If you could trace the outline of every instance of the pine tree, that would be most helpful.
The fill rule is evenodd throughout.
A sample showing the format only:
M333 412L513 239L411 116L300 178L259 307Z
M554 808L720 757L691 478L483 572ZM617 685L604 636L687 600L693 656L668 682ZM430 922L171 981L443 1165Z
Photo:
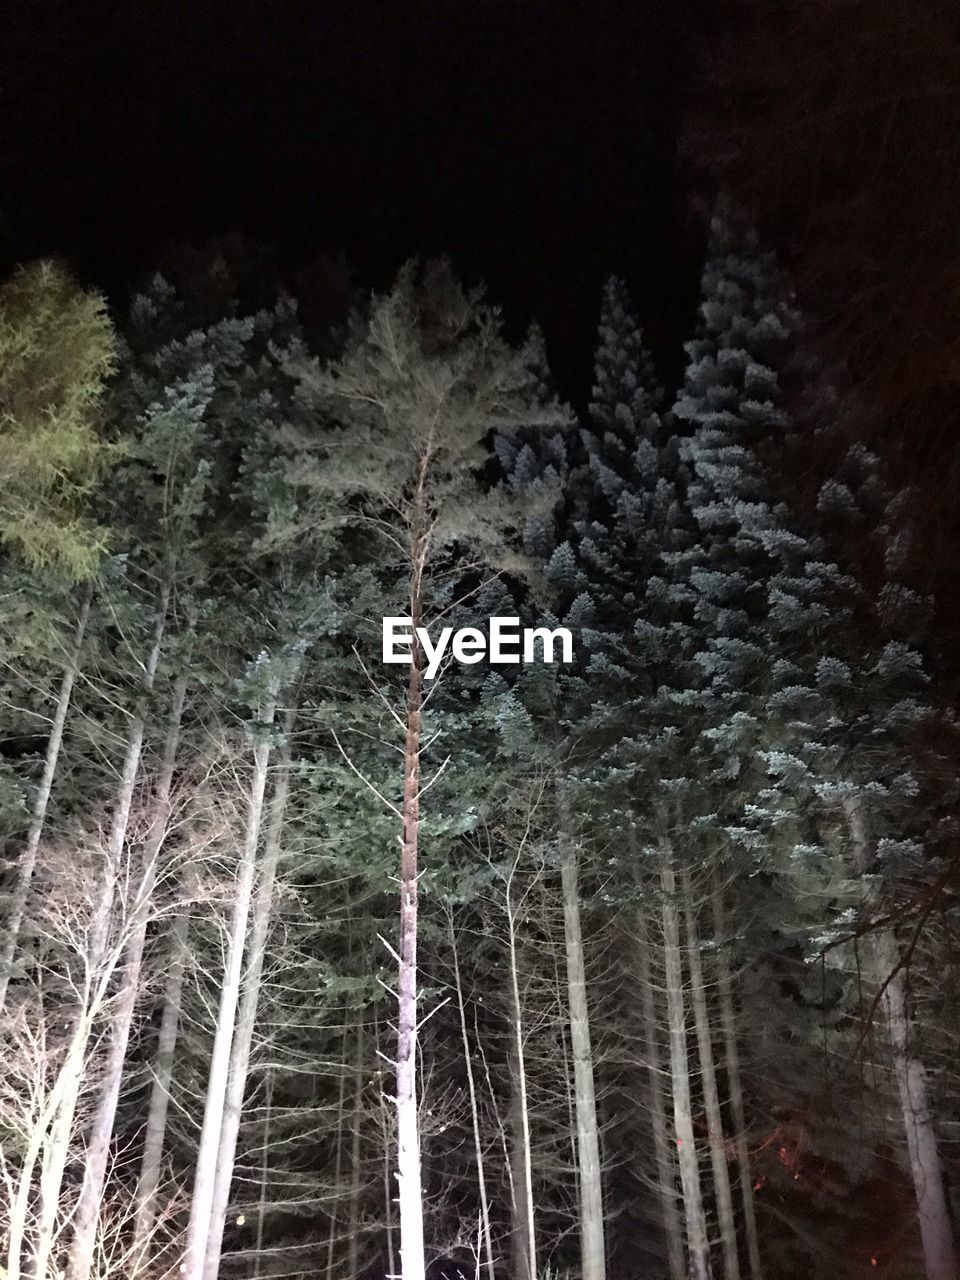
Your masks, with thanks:
M407 1280L423 1280L425 1269L420 1135L417 1108L417 950L421 795L428 784L422 778L425 655L415 629L430 624L431 576L448 568L454 547L472 548L479 565L504 565L510 558L509 535L518 522L514 506L498 493L481 488L487 433L525 419L528 391L522 359L503 343L497 311L483 303L480 292L465 293L445 263L430 264L423 273L408 263L389 294L373 297L367 316L356 317L343 354L330 368L300 364L305 385L319 406L350 430L334 443L321 443L317 460L298 475L314 490L307 521L330 519L330 501L356 498L363 520L383 538L388 555L384 594L405 610L414 628L409 678L403 714L403 780L401 804L394 807L401 824L399 979L399 1032L395 1067L402 1276Z

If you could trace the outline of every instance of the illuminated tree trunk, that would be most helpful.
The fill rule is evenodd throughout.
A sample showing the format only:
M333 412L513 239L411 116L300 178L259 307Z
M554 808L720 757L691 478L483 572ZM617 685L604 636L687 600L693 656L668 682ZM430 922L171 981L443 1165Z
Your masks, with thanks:
M232 1182L237 1143L244 1102L260 992L263 966L271 920L277 868L282 844L283 828L290 781L290 735L293 725L293 713L288 711L284 719L283 736L261 867L253 905L250 935L245 954L246 965L229 1062L228 1080L224 1098L203 1273L204 1280L216 1280L219 1270L223 1236Z
M472 1057L467 1029L466 1016L457 945L451 913L448 917L449 934L465 1067L467 1077L481 1213L481 1229L488 1280L495 1280L495 1271L485 1173L485 1167L477 1096Z
M728 1169L715 1067L710 1018L700 950L699 934L692 897L691 876L685 867L681 874L687 954L701 1078L713 1177L713 1185L724 1265L725 1280L739 1280L740 1272L733 1201Z
M645 927L641 920L637 950L644 1033L643 1039L650 1089L650 1118L657 1169L657 1184L671 1280L686 1280L682 1228L676 1190L677 1165L675 1151L669 1143L662 1061L654 990Z
M911 1050L912 1023L899 947L892 929L885 928L874 933L872 946L877 980L886 984L881 999L886 1020L916 1201L927 1280L958 1280L957 1258L944 1183L943 1169L924 1064ZM846 800L844 807L856 862L861 874L869 873L874 857L867 815L862 799L855 797Z
M507 918L512 1012L511 1040L509 1046L511 1090L511 1099L513 1218L513 1240L514 1273L518 1280L537 1280L537 1267L535 1211L533 1195L531 1138L524 1042L523 1014L520 993L515 912L512 897L512 882L516 861L505 885L505 905Z
M571 840L561 866L561 872L570 1020L570 1034L574 1071L574 1085L580 1201L581 1267L582 1280L605 1280L605 1255L602 1187L593 1060L587 1000L579 895L577 847ZM566 816L562 807L565 836L570 840Z
M685 1217L691 1280L710 1280L711 1274L707 1229L693 1125L682 959L673 854L668 840L664 838L660 841L661 863L662 915L670 1058L675 1130Z
M134 1257L139 1261L143 1258L154 1228L157 1207L156 1199L160 1178L163 1150L178 1036L184 982L189 913L184 905L176 917L171 933L167 973L156 1053L153 1062L153 1075L136 1196L136 1212L134 1228ZM190 894L183 893L184 904Z
M400 887L399 981L398 1033L396 1071L397 1135L401 1273L403 1280L424 1280L425 1272L421 1162L417 1086L418 991L417 987L418 871L422 686L422 659L419 644L415 642L408 689L404 751L403 824Z
M347 1069L346 1055L347 1047L347 1035L345 1029L341 1041L340 1081L338 1091L336 1152L333 1176L333 1190L326 1258L326 1280L334 1280L334 1266L336 1237L343 1158L343 1143Z
M353 1113L351 1139L351 1183L349 1207L348 1274L351 1280L360 1276L359 1259L361 1168L361 1131L363 1120L363 1108L365 1043L363 1009L359 1013L355 1040Z
M250 911L256 860L270 752L268 733L275 717L275 702L272 697L262 709L260 717L260 738L255 748L244 844L235 891L235 899L209 1072L205 1103L197 1156L193 1191L184 1258L178 1273L186 1280L202 1280L216 1183L217 1162L229 1075L230 1061L240 993L247 926Z
M142 871L135 901L130 904L131 930L123 958L120 991L112 1009L111 1030L106 1062L99 1090L99 1100L87 1142L82 1190L73 1216L74 1232L68 1263L68 1280L87 1280L92 1264L111 1141L128 1043L140 986L142 965L151 901L156 880L159 856L167 833L170 814L170 800L186 685L182 679L176 685L161 770L157 785L154 827L146 846Z
M722 892L718 886L711 895L717 960L717 979L721 1026L724 1045L724 1058L730 1106L736 1133L735 1140L743 1222L751 1280L763 1280L755 1207L753 1178L750 1164L746 1120L730 967L728 955Z
M61 749L66 720L74 686L79 670L81 653L90 611L92 589L88 588L84 594L73 647L63 674L45 755L43 771L35 800L25 845L18 859L15 885L11 898L0 966L0 1012L4 1008L8 986L19 940L19 936L36 862L37 854Z
M266 1074L264 1110L265 1114L263 1132L258 1204L258 1211L253 1268L253 1280L258 1280L262 1268L263 1232L269 1180L271 1124L273 1093L273 1072L268 1069Z

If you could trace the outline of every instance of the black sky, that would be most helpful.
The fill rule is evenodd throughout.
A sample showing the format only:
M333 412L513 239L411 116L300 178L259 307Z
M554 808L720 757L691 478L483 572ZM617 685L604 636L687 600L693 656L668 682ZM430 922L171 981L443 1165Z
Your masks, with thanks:
M5 176L0 196L1 265L52 251L65 256L82 276L119 296L175 242L198 243L234 230L268 240L291 262L342 249L361 283L383 284L406 255L448 252L468 277L482 276L517 326L535 314L544 323L561 388L579 397L585 389L600 280L611 269L628 277L653 345L672 364L695 300L699 245L676 164L677 139L692 66L693 9L657 0L634 3L448 0L444 3L289 3L284 0L59 0L8 0L0 49L0 110Z

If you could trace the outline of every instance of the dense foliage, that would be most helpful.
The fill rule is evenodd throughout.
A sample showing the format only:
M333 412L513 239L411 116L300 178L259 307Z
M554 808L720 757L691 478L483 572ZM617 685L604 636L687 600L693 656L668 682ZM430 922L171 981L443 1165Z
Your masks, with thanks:
M612 277L602 292L593 394L582 415L557 404L540 331L515 348L482 291L463 289L446 263L407 264L391 290L359 300L344 330L306 333L288 296L251 309L248 288L220 258L195 259L187 281L149 280L111 331L103 304L42 263L0 288L0 717L0 831L7 870L0 1003L3 1277L130 1276L574 1280L915 1276L956 1280L950 1193L958 1172L957 984L953 883L958 741L929 658L936 621L910 578L908 504L895 483L896 461L849 437L842 396L810 362L788 283L734 208L720 206L711 225L698 323L673 400L658 374L625 282ZM381 662L381 619L482 629L493 615L574 633L573 663L445 663L429 681L417 642L405 667Z

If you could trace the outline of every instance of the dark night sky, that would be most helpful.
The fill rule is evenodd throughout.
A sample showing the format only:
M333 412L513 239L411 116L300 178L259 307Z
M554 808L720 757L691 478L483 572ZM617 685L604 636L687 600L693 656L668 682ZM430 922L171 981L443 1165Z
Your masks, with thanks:
M638 3L535 3L525 0L449 0L445 3L289 3L278 0L98 0L7 0L0 43L0 120L5 174L0 200L1 265L49 251L65 255L82 276L120 296L140 272L155 267L168 245L239 231L273 242L292 264L323 250L344 251L360 283L384 284L404 256L448 251L463 274L483 277L518 326L535 314L544 323L561 388L579 396L585 389L600 280L611 269L627 276L654 345L672 366L695 303L700 242L675 165L677 138L692 71L692 11L661 0Z

